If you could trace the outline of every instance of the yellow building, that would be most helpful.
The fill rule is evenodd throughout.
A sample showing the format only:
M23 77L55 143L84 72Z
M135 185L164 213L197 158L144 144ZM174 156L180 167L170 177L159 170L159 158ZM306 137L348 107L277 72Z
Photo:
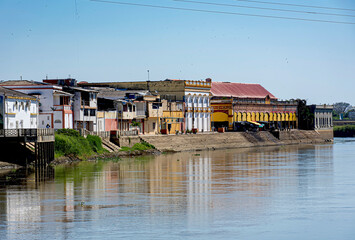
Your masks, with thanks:
M223 127L231 130L236 129L246 123L257 125L263 124L267 128L286 129L297 128L297 103L293 102L282 102L277 100L277 98L260 85L256 84L229 83L225 82L213 82L211 90L212 97L211 104L213 111L212 120L212 126L216 128Z
M183 132L185 128L184 124L185 124L184 118L183 103L175 102L169 102L166 100L162 100L163 112L161 119L161 132L165 134L170 134L181 133Z

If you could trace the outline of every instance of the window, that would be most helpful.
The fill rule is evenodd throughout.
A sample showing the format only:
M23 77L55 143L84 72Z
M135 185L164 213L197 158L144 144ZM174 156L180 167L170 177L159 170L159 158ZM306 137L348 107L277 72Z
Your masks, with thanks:
M160 103L153 103L152 105L152 109L158 109L163 105Z
M89 116L89 112L88 109L84 109L84 116Z
M95 109L91 109L90 112L90 116L96 116L96 110Z
M152 126L153 126L153 130L155 130L156 124L157 123L153 123Z

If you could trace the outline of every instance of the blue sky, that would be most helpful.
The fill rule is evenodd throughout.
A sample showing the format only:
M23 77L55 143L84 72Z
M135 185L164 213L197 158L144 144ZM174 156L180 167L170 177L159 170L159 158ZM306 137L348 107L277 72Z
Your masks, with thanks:
M98 82L103 81L123 81L146 80L149 68L151 81L169 78L198 80L209 77L216 81L259 83L281 99L300 98L307 99L309 103L330 103L345 101L355 105L355 25L285 20L161 9L94 2L87 0L0 0L0 80L19 79L41 80L47 76L53 78L65 78L70 76L80 81ZM355 23L355 17L316 16L308 14L278 12L262 10L212 6L163 0L120 0L126 2L244 13L329 20ZM232 0L201 0L199 1L242 5L355 15L355 11L343 11L302 8L251 3ZM351 0L325 0L321 1L279 0L279 2L355 9L355 2ZM277 0L264 0L272 3Z

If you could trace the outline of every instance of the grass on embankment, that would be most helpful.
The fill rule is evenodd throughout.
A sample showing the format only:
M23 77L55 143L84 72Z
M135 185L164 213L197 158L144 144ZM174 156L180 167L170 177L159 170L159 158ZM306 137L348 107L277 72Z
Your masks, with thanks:
M120 151L142 151L147 150L154 149L154 146L146 142L141 142L143 143L137 143L133 145L135 146L131 147L126 147L122 146Z
M345 125L341 126L334 126L334 136L337 137L355 137L355 125Z
M100 137L96 136L88 135L86 139L80 135L78 131L71 129L62 129L55 132L55 158L62 157L62 156L79 158L80 159L85 159L90 157L95 154L99 154L107 152L102 146L102 142Z

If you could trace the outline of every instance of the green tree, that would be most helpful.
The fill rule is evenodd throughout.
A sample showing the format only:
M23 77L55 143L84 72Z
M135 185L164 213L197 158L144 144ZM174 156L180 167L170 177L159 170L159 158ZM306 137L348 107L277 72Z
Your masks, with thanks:
M298 125L299 129L303 129L305 130L312 129L314 124L314 115L311 111L309 107L307 105L307 101L304 99L296 99L295 101L297 102L298 106L297 105L298 117Z

